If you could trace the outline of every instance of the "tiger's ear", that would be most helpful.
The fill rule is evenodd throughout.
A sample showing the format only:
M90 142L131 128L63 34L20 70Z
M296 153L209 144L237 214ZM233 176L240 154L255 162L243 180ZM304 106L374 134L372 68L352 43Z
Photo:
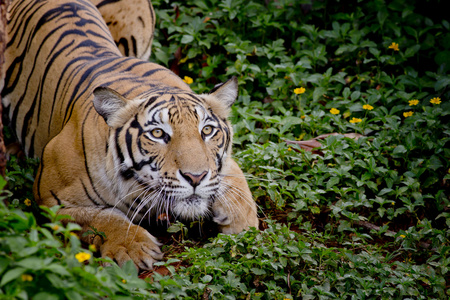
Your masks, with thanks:
M224 83L221 83L215 86L210 92L210 94L215 96L217 99L223 103L229 108L231 107L237 98L238 94L238 83L237 79L234 75L233 77Z
M133 101L129 101L121 95L115 91L109 88L105 87L98 87L93 92L94 96L93 103L96 110L104 119L110 127L117 127L123 125L136 111L135 107L138 105L133 105Z

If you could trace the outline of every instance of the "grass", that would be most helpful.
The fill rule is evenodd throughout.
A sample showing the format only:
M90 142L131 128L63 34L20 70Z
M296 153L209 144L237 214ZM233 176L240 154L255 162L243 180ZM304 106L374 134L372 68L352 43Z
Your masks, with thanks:
M54 209L45 211L48 221L38 225L30 207L32 178L37 164L33 161L11 161L8 169L9 189L3 197L11 201L0 208L0 298L37 299L126 298L193 299L447 299L450 295L450 229L450 137L449 114L450 24L440 13L445 5L439 1L393 1L347 2L278 0L265 5L255 1L210 0L175 2L153 1L158 18L152 60L170 68L182 77L189 76L193 90L199 93L209 91L215 84L233 76L238 76L240 92L231 117L235 133L234 156L246 174L262 220L261 229L230 236L205 234L197 237L196 232L201 225L176 223L160 236L165 245L166 260L157 264L156 272L138 275L130 264L123 268L98 266L95 249L83 249L72 233L78 228L62 226L54 213ZM319 148L312 152L302 149L298 143L329 133L357 133L363 136L355 140L338 134L321 139ZM80 263L75 256L79 252L89 254L89 259Z

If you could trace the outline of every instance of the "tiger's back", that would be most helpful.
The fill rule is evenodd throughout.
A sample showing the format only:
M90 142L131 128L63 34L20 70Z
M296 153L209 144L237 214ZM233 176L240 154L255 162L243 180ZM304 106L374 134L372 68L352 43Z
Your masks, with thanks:
M6 81L2 92L4 105L12 125L28 156L41 156L44 145L57 134L72 115L75 105L81 106L80 113L85 114L84 110L89 106L82 103L91 101L92 92L97 86L106 85L128 94L132 97L145 89L139 86L142 82L139 77L149 77L160 69L166 71L155 64L145 64L141 61L122 56L109 31L98 12L89 1L65 1L64 5L57 1L42 1L33 5L34 1L17 1L9 7L9 20L27 20L27 22L16 22L8 26L10 39L5 53L6 69ZM177 76L172 76L169 81L177 81L176 86L186 89L185 85L178 80ZM70 19L78 19L83 21L73 23L66 21ZM111 76L115 71L116 77ZM34 56L26 53L34 53Z
M94 236L82 237L85 241L96 245L104 256L111 257L121 264L130 259L141 269L150 269L154 260L163 258L156 239L137 224L162 212L167 212L178 218L192 219L210 215L224 233L236 233L258 224L255 205L242 172L231 157L232 129L227 119L230 109L237 96L237 79L232 79L217 87L209 94L197 95L176 75L162 66L136 58L122 56L101 14L91 2L82 0L15 1L9 8L7 29L9 38L5 55L6 67L6 80L2 91L3 101L13 128L28 155L41 157L41 162L34 186L35 197L39 204L48 206L63 205L59 213L71 216L82 228L81 234L93 226L107 235L105 242ZM144 56L149 54L144 46L132 48Z

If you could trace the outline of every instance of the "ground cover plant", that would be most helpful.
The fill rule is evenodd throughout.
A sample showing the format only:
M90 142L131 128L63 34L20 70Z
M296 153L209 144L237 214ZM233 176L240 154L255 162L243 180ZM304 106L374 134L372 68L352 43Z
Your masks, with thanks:
M14 159L9 163L7 188L2 196L8 203L0 206L0 298L37 299L129 298L238 299L448 299L450 280L450 100L450 24L443 16L444 4L439 1L356 1L351 2L278 0L274 1L210 0L164 1L153 1L158 19L152 60L168 67L185 79L197 93L206 92L219 82L236 75L240 85L240 95L233 108L232 121L235 133L234 156L247 175L249 184L259 207L262 228L231 236L193 236L201 224L174 223L161 237L166 253L173 253L155 266L155 272L138 275L132 265L101 267L94 248L84 249L75 235L77 225L63 226L55 214L56 208L42 210L33 204L31 189L36 161ZM329 133L340 133L315 140L320 147L307 151L304 142ZM357 139L344 134L357 133ZM35 221L43 213L46 219Z

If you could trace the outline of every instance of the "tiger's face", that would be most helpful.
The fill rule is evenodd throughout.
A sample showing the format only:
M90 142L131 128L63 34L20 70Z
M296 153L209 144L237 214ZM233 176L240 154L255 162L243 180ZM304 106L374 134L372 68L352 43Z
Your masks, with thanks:
M106 115L105 121L112 127L109 147L114 158L112 168L117 174L113 176L121 181L120 189L127 193L131 206L126 206L127 213L131 212L131 219L140 219L147 214L170 213L183 219L194 219L208 214L209 209L220 189L221 181L221 171L231 149L232 129L227 119L230 103L219 99L221 94L199 95L180 91L158 95L151 95L139 100L131 101L124 101L112 116ZM100 93L97 89L97 99L113 95L109 90L103 89ZM105 113L99 105L95 105L98 112L105 117Z

